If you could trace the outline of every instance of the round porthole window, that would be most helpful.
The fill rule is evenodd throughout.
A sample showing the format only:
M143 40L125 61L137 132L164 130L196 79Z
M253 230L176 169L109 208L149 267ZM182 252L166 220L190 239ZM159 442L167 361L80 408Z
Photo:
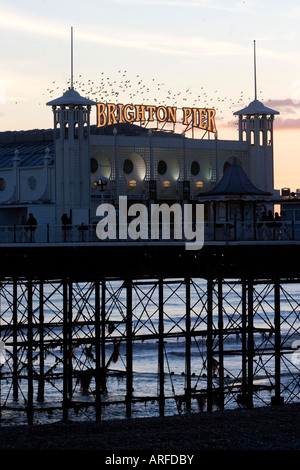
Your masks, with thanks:
M200 166L198 162L197 161L193 161L191 165L191 174L194 176L198 175L200 172Z
M130 174L133 170L133 164L131 160L130 159L126 159L124 162L123 166L123 170L125 174Z
M167 165L165 161L161 160L158 163L157 169L158 173L158 174L163 175L167 172Z
M4 191L6 187L6 183L5 179L1 177L0 180L0 191Z
M91 158L91 170L90 168L91 173L95 173L98 169L98 163L96 159L95 158Z
M36 178L34 176L30 176L28 179L28 185L31 190L34 190L36 187L37 181L36 183Z

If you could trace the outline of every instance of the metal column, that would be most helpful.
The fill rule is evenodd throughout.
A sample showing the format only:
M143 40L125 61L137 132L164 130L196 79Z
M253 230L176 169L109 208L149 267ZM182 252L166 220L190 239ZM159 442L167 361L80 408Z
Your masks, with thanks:
M223 328L223 280L218 278L218 319L219 341L219 368L218 366L219 372L219 403L220 403L219 407L222 411L224 408L224 360L223 337L223 333L224 335Z
M253 303L253 280L249 278L248 285L248 326L247 330L248 346L248 366L247 389L247 408L252 409L253 407L253 372L254 350L254 334L253 330L254 326L254 321L253 314L254 316Z
M242 281L242 335L241 333L242 339L242 385L240 401L241 404L245 404L247 401L247 380L248 382L247 373L248 354L247 335L247 295L248 291L247 286L247 282L244 278Z
M13 398L16 402L18 399L18 329L18 282L15 277L13 280L13 311L12 315L13 325Z
M71 340L72 332L71 327L72 313L72 309L71 305L72 301L72 286L71 282L64 280L63 283L63 419L66 420L68 419L68 415L72 393L72 373Z
M32 282L30 279L27 284L27 311L28 315L27 320L27 376L28 383L27 408L27 416L28 424L33 424L33 319L32 296Z
M126 280L126 291L127 301L126 308L127 312L126 327L126 370L127 378L126 403L126 417L129 418L131 417L132 400L133 384L133 367L132 360L133 362L132 340L133 336L132 331L132 280Z
M163 317L164 311L163 283L163 279L159 278L159 329L158 333L159 337L158 348L159 382L159 415L164 416L165 399L164 394L164 321Z
M95 324L95 385L96 391L95 395L96 407L96 420L101 420L101 376L104 371L101 371L101 331L100 308L100 288L99 283L97 280L94 285L95 289L95 320L94 318ZM104 342L105 338L102 338Z
M213 401L212 397L213 393L212 373L213 365L213 339L212 335L213 323L213 283L211 279L208 279L207 282L207 362L207 411L212 411Z
M190 294L190 282L191 282L190 278L185 278L186 294L186 388L185 392L186 396L186 405L188 412L191 408L191 314L190 307L191 309Z
M275 334L275 395L272 399L272 404L278 405L279 404L283 404L283 398L280 394L281 383L281 320L280 297L280 285L277 279L274 286L274 301L275 309L274 307L275 313L274 311L275 316L274 320Z
M43 281L40 281L39 288L39 344L39 348L40 352L39 357L40 362L39 367L38 391L37 397L38 401L44 401L44 388L45 384L44 369L44 304L43 300L44 292L44 285Z

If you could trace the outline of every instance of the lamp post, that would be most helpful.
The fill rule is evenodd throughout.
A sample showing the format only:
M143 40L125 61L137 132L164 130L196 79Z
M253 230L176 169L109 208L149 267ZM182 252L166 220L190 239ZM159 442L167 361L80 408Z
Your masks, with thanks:
M98 178L94 179L93 184L96 187L101 188L99 189L101 192L103 196L104 188L107 184L108 180L109 179L105 177L100 175Z
M118 204L119 198L119 162L118 143L118 132L116 126L113 130L113 132L115 143L115 162L114 160L115 168L115 176L114 174L115 182L114 193L116 204Z
M108 178L102 175L99 175L98 177L93 180L93 186L97 188L101 193L101 200L103 203L103 193L108 183Z

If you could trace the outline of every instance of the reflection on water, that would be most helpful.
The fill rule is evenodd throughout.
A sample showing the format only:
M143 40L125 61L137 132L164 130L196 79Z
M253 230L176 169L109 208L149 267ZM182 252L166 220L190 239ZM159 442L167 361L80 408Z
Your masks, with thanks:
M221 297L216 283L212 293L212 324L208 322L208 301L206 281L192 279L190 286L190 303L186 298L186 286L181 280L165 281L163 288L163 306L159 304L159 287L157 282L135 283L132 288L133 384L132 416L157 416L159 412L159 398L164 394L164 415L182 413L188 410L186 398L187 386L191 389L191 413L206 407L208 379L212 373L213 409L244 407L243 390L250 364L253 369L253 406L269 405L275 392L276 357L274 353L280 341L280 393L286 402L299 401L300 395L299 384L300 366L294 346L300 339L300 292L297 284L280 284L280 303L276 304L273 284L255 284L253 295L253 328L249 328L248 310L243 298L241 283L223 281ZM13 295L13 286L8 283L1 286L0 336L5 346L5 354L1 364L1 392L2 424L22 423L27 421L25 409L29 397L28 361L32 361L34 422L48 422L62 419L62 407L64 390L63 375L65 364L64 349L68 340L73 377L71 385L72 397L68 418L73 420L95 419L97 353L101 356L101 419L122 418L126 417L127 371L126 319L127 315L126 289L122 282L112 281L105 285L105 324L95 322L95 286L90 283L72 285L72 295L66 304L62 283L49 283L42 286L34 285L32 293L33 324L32 329L33 349L27 347L31 331L28 321L28 293L24 284L17 285L17 302ZM213 370L208 371L208 351L212 350ZM64 312L72 312L72 322L66 325ZM100 319L104 319L104 308L100 298ZM160 380L161 363L163 359L164 381ZM158 337L162 328L164 333L163 346ZM190 327L190 343L186 341L186 329ZM163 327L158 318L163 309ZM274 317L280 307L280 320ZM253 363L250 346L253 339ZM69 337L62 334L69 327ZM99 346L94 338L100 338Z

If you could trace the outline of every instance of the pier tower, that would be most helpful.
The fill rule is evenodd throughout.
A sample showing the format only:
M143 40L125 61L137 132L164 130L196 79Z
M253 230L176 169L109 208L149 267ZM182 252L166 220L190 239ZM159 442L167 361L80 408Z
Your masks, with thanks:
M248 142L249 166L249 173L250 179L256 187L264 191L272 191L274 187L273 154L273 127L274 115L279 114L277 111L267 107L261 102L255 98L247 107L234 113L234 115L239 116L239 140Z
M280 114L276 110L266 107L262 102L257 99L256 59L255 40L254 43L254 100L246 107L234 113L235 116L239 116L239 141L246 141L248 145L249 163L249 177L253 184L263 191L273 191L274 187L273 152L273 126L274 116Z
M89 156L90 150L90 114L91 106L95 104L94 102L81 96L72 85L62 96L47 103L47 105L52 106L54 118L54 126L55 164L56 192L55 196L56 202L56 223L60 223L62 214L66 213L74 223L88 223L89 219L90 195L90 184L89 180L90 170L90 160Z

